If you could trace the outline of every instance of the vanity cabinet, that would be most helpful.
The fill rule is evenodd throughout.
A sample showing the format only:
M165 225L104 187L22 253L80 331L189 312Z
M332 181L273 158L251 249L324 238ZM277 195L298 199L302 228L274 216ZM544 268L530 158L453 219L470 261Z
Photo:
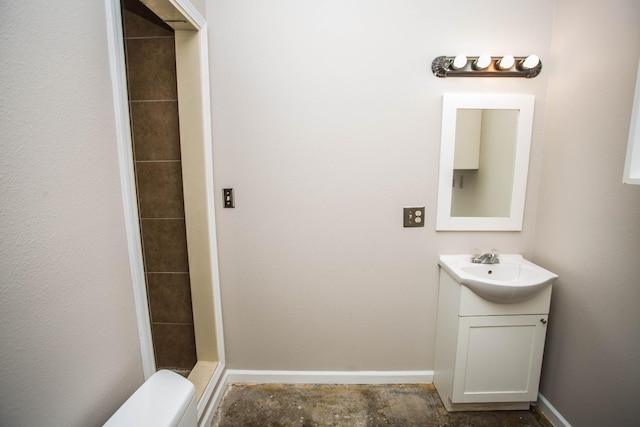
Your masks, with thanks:
M458 282L440 267L440 282L434 375L434 384L447 410L528 409L530 402L537 400L538 389L551 295L551 284L526 301L510 304L500 304L483 299Z

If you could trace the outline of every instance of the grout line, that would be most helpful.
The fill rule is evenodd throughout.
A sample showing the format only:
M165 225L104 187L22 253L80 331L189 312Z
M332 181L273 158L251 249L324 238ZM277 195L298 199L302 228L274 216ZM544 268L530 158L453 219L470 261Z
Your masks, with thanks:
M179 163L182 161L180 160L136 160L136 162L141 163Z
M133 103L141 103L160 102L178 102L178 99L170 98L168 99L162 99L142 100L131 100L128 102Z
M180 220L184 221L185 219L185 217L162 217L158 218L154 217L147 217L143 218L139 218L142 220Z
M158 274L185 274L189 275L191 274L187 271L188 272L156 272L150 271L152 272L146 272L145 274L149 275ZM190 277L189 278L190 280Z
M189 274L189 272L146 272L149 274Z
M159 271L161 272L148 271L147 274L189 274L189 272L167 272Z
M186 322L153 322L154 324L161 325L181 325L186 326L193 325L193 322L190 323Z
M173 36L131 36L125 37L125 40L144 40L163 39L173 39L176 37L172 35Z

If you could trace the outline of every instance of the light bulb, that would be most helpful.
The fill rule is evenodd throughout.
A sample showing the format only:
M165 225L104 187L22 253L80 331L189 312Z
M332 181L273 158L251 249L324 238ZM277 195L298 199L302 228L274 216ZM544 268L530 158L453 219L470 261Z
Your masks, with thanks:
M474 65L476 69L484 69L488 67L490 65L491 61L491 56L486 54L482 54L475 62Z
M531 69L536 67L540 62L539 57L536 55L529 55L522 63L522 68L525 69Z
M459 54L454 59L452 66L453 69L459 69L465 67L467 63L467 58L465 55Z
M507 69L511 68L514 64L514 57L511 55L504 55L498 62L498 68L503 69Z

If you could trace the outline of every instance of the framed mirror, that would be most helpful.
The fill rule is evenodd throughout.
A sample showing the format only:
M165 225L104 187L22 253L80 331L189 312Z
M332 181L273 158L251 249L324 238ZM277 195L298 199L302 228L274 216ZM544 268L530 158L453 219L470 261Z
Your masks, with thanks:
M454 94L444 94L443 98L442 127L436 230L473 230L480 231L495 230L518 231L522 229L534 106L534 95Z
M623 183L640 185L640 63L638 68L634 98L632 110L629 134L623 178Z

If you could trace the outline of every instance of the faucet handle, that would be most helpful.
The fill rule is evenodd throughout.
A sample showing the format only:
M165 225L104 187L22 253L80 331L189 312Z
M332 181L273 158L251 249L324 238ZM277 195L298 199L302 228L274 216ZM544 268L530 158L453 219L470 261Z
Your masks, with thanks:
M471 263L480 263L487 264L500 263L499 259L500 251L494 248L489 252L483 254L480 249L475 248L472 250Z
M471 257L471 262L474 263L482 263L484 258L489 254L484 254L482 250L479 248L475 248L472 250Z

